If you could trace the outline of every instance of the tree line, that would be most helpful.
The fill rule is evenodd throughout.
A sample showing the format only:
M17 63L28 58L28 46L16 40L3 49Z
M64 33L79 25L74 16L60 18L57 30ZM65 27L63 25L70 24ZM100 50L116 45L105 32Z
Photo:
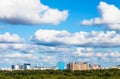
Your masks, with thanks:
M23 70L7 71L0 71L0 79L120 79L120 70L118 69L101 69L99 70L85 70L81 71L75 70L77 71L65 70Z

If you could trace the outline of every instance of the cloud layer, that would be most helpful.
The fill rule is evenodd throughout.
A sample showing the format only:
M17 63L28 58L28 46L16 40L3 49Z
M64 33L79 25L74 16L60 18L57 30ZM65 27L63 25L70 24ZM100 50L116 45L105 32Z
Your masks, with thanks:
M116 31L109 31L105 32L101 31L99 32L93 31L89 33L90 32L77 32L73 34L70 33L64 30L63 31L53 30L43 30L39 29L41 30L36 31L32 38L31 39L31 43L40 45L51 46L59 46L63 45L74 46L89 47L119 47L120 45L120 34L115 32Z
M88 20L84 19L86 20L83 20L81 24L84 25L103 25L104 24L108 26L108 29L116 30L120 30L120 9L118 8L114 5L108 4L104 2L100 2L99 6L98 7L98 8L100 12L101 17L91 18L93 19Z
M120 52L116 51L112 52L114 51L103 51L105 52L101 51L96 51L92 48L83 48L79 47L81 48L77 48L76 54L77 54L82 57L82 56L85 57L104 57L102 58L108 57L109 58L114 57L118 57L119 59L120 55Z
M110 51L112 50L107 51L97 50L97 51L93 48L83 48L79 47L75 48L65 47L67 48L63 47L50 47L37 45L27 44L4 44L4 47L3 44L0 44L0 48L3 48L1 49L0 50L0 57L1 61L0 63L2 64L6 64L6 63L11 65L12 64L25 63L38 64L42 63L44 65L48 65L46 66L52 65L56 65L58 61L70 62L72 61L74 62L79 61L83 61L81 62L85 61L91 63L97 63L102 62L102 65L107 63L119 63L120 61L120 51Z
M12 24L58 24L63 21L65 21L68 15L68 11L66 10L60 11L57 9L53 9L48 6L45 5L40 2L40 0L16 0L18 1L14 0L0 0L0 21Z
M4 34L0 34L0 64L10 64L27 63L25 62L38 64L39 63L45 64L54 65L59 61L71 62L72 60L74 62L78 61L97 62L101 62L106 64L106 62L112 63L115 62L119 63L120 61L120 53L119 49L120 45L120 35L118 32L114 31L105 31L107 32L101 31L96 31L86 32L82 31L73 33L71 33L65 30L59 31L61 30L48 30L38 29L29 39L28 37L29 41L27 41L22 38L17 34L9 34L11 33L7 32ZM61 11L57 9L50 8L49 6L43 4L38 0L0 0L0 21L5 22L11 24L58 24L61 22L66 20L68 15L68 10L65 10ZM89 20L83 20L82 24L85 25L100 25L104 24L108 26L108 29L119 30L120 30L120 10L116 6L108 4L104 2L100 2L98 9L99 9L101 13L101 17L99 17L93 18ZM110 50L109 51L97 50L97 48L100 49L106 48ZM116 49L118 50L116 51L111 51L112 49Z
M78 61L81 61L79 60L84 61L88 61L94 63L104 63L105 66L108 66L106 65L112 63L113 65L113 62L118 62L119 64L120 60L120 51L116 51L106 50L101 51L103 50L96 50L93 48L83 48L79 47L79 49L78 47L74 53L75 54L78 56Z
M39 29L41 30L37 30L34 34L33 37L29 38L31 39L30 41L26 43L23 39L18 36L20 35L15 34L11 34L7 32L8 33L2 34L0 36L0 42L1 40L0 47L0 57L1 61L0 64L4 64L6 63L11 65L12 64L24 63L28 62L29 63L36 64L41 63L45 65L56 65L58 61L70 62L73 61L73 62L80 61L85 61L94 63L98 62L102 62L102 64L107 62L108 63L119 63L120 61L120 52L119 50L115 51L111 51L111 49L107 48L110 51L104 51L100 49L98 50L95 48L93 47L115 47L113 46L119 47L120 45L120 35L114 31L102 32L97 32L93 31L89 33L90 32L77 32L72 34L67 31L63 30L64 31L52 30L45 30ZM3 39L4 41L4 42L2 41ZM19 61L16 61L17 60Z
M11 34L8 32L4 33L6 34L0 34L0 43L23 43L24 41L24 39L20 38L18 34Z

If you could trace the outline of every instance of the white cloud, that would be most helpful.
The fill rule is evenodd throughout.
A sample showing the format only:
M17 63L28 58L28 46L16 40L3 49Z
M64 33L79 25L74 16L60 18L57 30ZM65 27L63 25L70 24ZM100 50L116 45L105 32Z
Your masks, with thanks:
M78 56L78 60L85 61L89 62L87 61L95 63L96 62L103 62L101 63L109 62L110 63L115 62L119 62L120 60L120 51L106 51L96 50L92 48L83 48L79 47L79 49L78 47L74 53L74 55ZM87 51L87 49L93 50L91 51Z
M116 30L120 30L120 9L118 8L114 5L108 4L104 2L100 2L99 6L98 7L99 11L100 10L101 17L91 18L93 19L88 20L84 19L86 20L83 20L81 24L84 25L100 25L104 24L108 25L108 28L111 29Z
M72 52L72 50L66 47L52 47L44 46L29 44L0 44L0 57L1 61L0 63L3 64L8 62L9 60L9 64L18 64L22 63L29 62L32 64L35 64L33 63L37 64L41 63L49 65L53 65L54 63L54 67L58 61L62 59L64 59L63 55L69 56L67 54ZM67 59L70 57L65 58Z
M37 64L41 63L47 66L49 65L53 65L55 66L58 61L63 61L67 63L68 62L84 61L91 62L102 61L102 63L108 62L112 61L110 62L118 62L118 64L120 60L119 56L120 58L120 52L118 51L103 51L99 49L99 52L97 49L97 51L93 48L84 48L78 47L80 48L74 47L76 48L68 47L62 47L52 46L54 47L49 46L45 46L29 44L0 44L0 56L1 62L0 62L1 64L5 64L6 63L11 65L12 64L18 64L28 62L32 64ZM19 61L16 61L17 60Z
M53 30L43 30L39 29L41 30L36 31L32 38L31 37L31 42L35 44L43 45L48 46L59 46L63 45L74 46L91 47L116 47L120 46L120 34L115 32L116 31L109 31L105 32L101 31L99 32L93 31L89 33L90 32L77 32L73 34L70 33L64 30L63 31Z
M50 54L55 53L63 53L61 52L67 53L69 51L70 53L71 50L69 48L65 47L55 47L45 46L30 44L9 44L3 43L1 44L0 45L0 49L1 47L0 52L1 53L8 53L17 52L27 54L40 53L52 53Z
M0 59L1 59L0 64L5 65L10 67L12 64L22 64L27 62L33 64L35 61L37 62L37 60L39 60L39 58L37 56L34 56L33 54L23 54L24 53L12 52L12 53L4 53L4 54L0 54ZM17 61L16 60L17 60ZM10 66L9 66L10 65ZM3 67L2 68L3 68Z
M12 42L8 41L0 43L0 57L1 61L0 63L3 64L9 62L9 64L17 64L22 63L29 62L33 64L34 63L40 62L44 64L48 63L48 65L57 65L55 64L59 61L71 62L82 61L93 62L102 61L103 63L108 62L112 62L119 63L120 59L120 54L119 50L116 48L117 51L102 51L102 48L98 51L96 51L96 48L95 49L92 47L117 47L119 48L120 44L120 34L114 31L110 31L104 32L102 31L98 32L94 31L90 32L79 32L73 33L73 34L67 31L63 30L64 31L52 30L43 30L39 29L41 30L36 31L31 39L31 43L27 43L23 42L23 38L22 40L17 34L8 34L10 33L1 34L0 38L6 40L12 40ZM22 41L22 43L18 41L21 39ZM82 47L83 48L78 48L78 46ZM84 48L84 47L88 47L89 48ZM6 38L9 37L9 39ZM108 49L110 48L106 48ZM19 61L16 61L17 60Z
M7 54L3 57L8 58L20 58L33 59L39 59L37 57L32 55L33 54L29 54L17 53L10 53L12 54Z
M40 0L0 0L0 21L12 24L58 24L63 21L65 21L68 15L68 11L66 10L60 11L57 9L53 9L48 6L41 3Z
M18 34L11 34L8 32L4 33L6 34L0 34L0 43L23 43L25 41L21 38L20 38Z
M70 35L70 33L67 33L69 32L62 30L64 31L52 30L40 30L36 31L34 35L31 39L32 42L35 43L45 44L48 45L46 44L51 45L57 45L61 44L66 43L67 37L71 36ZM68 39L68 41L69 41L69 40Z
M117 57L115 58L119 57L118 58L120 57L120 52L116 51L104 51L106 52L100 51L96 51L92 48L77 48L76 52L75 53L80 56L87 57L104 57L102 58L106 57L110 58L108 57ZM91 51L87 51L87 49L93 50ZM81 49L82 49L82 50L81 51Z

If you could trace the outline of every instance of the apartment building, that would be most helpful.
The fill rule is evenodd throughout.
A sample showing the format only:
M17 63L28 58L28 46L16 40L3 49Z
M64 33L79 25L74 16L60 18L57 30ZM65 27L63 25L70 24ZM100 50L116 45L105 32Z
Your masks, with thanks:
M69 64L68 62L67 68L70 70L74 70L72 71L77 70L89 70L89 67L88 62L74 62L76 63L71 62Z

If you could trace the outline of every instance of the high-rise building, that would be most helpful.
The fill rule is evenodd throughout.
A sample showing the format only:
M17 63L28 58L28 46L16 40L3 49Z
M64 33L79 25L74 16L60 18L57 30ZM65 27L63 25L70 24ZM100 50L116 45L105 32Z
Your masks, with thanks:
M58 70L64 70L65 68L65 63L61 61L59 61L57 65L58 65Z
M30 64L28 63L24 63L24 70L30 70L31 68Z
M77 63L70 62L67 66L67 68L70 70L74 70L72 71L77 70L88 70L89 68L89 66L87 62L75 62Z
M12 64L11 69L14 70L18 69L18 66L17 65L13 65Z
M74 63L73 62L69 62L67 65L67 69L69 70L73 70Z

